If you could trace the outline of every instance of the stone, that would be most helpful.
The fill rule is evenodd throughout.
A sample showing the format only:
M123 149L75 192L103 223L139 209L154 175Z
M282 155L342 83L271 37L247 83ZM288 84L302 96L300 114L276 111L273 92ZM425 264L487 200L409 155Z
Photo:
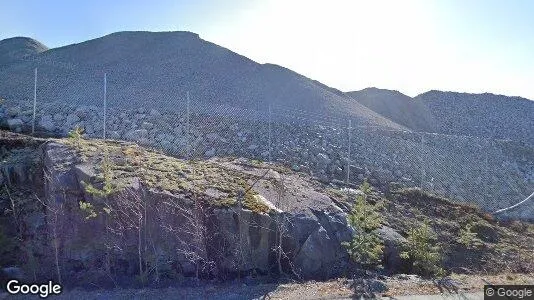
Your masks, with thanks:
M388 288L385 282L380 280L375 279L371 279L368 283L370 290L374 293L383 293L387 291L388 289Z
M33 117L32 116L24 115L19 118L26 124L31 123L31 122L33 119Z
M66 118L66 123L67 125L74 124L80 122L81 119L80 118L77 114L69 114Z
M299 266L301 273L313 276L325 277L328 266L335 257L335 248L332 244L331 239L322 225L317 230L310 235L301 248L296 258L295 258L297 266Z
M14 117L18 116L22 114L22 110L21 110L20 106L16 106L8 108L7 112L8 116L13 117Z
M80 118L81 120L85 120L86 118L89 114L89 109L86 107L79 107L75 110L74 114Z
M214 148L211 148L211 149L205 152L204 155L207 157L211 157L215 155L216 151Z
M57 114L54 114L53 118L55 122L60 122L64 120L65 119L65 115L64 115L60 113L55 113Z
M318 161L319 165L325 166L329 164L330 164L331 161L327 154L321 153L320 152L317 156Z
M400 254L402 251L402 247L407 241L403 236L390 227L386 226L382 226L378 231L379 236L384 242L383 258L384 262L384 266L389 270L393 272L407 272L410 267L409 262L401 258Z
M7 124L10 130L14 130L18 129L20 130L23 125L23 121L21 119L17 118L15 119L9 119L7 120Z
M144 121L143 123L142 121L141 128L144 129L149 130L153 128L154 126L154 124L149 122Z
M115 140L119 140L121 137L120 133L116 131L111 131L107 133L107 138Z
M52 132L53 131L57 128L56 127L51 116L49 115L44 115L39 122L39 126L46 131Z
M145 129L139 129L137 130L131 130L127 132L124 136L125 139L128 140L138 141L138 142L146 140L146 139L148 135L148 131Z

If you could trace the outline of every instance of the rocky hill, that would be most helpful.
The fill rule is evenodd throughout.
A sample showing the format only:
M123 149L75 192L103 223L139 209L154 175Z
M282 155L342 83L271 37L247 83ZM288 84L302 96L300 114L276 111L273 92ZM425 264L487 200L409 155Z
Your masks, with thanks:
M423 103L401 93L396 91L374 88L367 88L359 91L347 92L347 94L359 103L388 118L413 130L429 132L436 132L435 119L431 111Z
M437 132L449 134L478 136L512 140L524 142L534 145L534 107L534 101L519 97L511 97L486 93L482 94L472 94L453 92L430 91L417 96L415 100L425 105L431 112L437 122Z
M81 43L53 49L34 56L32 60L11 64L0 69L0 77L10 79L0 81L0 96L15 102L31 103L33 95L33 68L39 68L38 95L41 102L51 102L102 106L103 76L107 72L108 82L108 102L111 107L129 109L147 105L148 100L151 108L168 111L186 110L186 92L190 93L194 108L204 103L204 111L219 105L230 105L234 107L258 109L266 113L270 104L325 114L341 115L354 118L355 123L401 128L402 127L350 99L341 93L335 93L324 88L316 82L285 68L270 64L262 65L222 47L201 39L197 34L186 32L120 32Z
M10 63L16 62L20 61L24 59L29 59L35 55L48 50L48 47L37 41L33 39L24 37L15 37L6 39L0 41L0 68L1 68Z
M534 144L534 119L530 116L534 115L534 101L519 97L511 97L487 93L481 94L475 94L452 92L430 91L412 98L395 91L370 88L359 91L346 93L358 102L386 117L413 130L455 135L461 135L512 140Z
M121 287L144 284L159 286L174 283L181 278L188 277L227 279L244 276L255 277L285 273L293 278L325 279L350 273L353 267L341 242L351 239L357 233L347 223L347 215L360 191L340 185L322 183L303 173L292 171L282 166L244 159L216 159L187 161L166 156L131 143L77 139L38 139L1 131L0 209L8 213L0 215L0 265L4 272L46 280L61 281L68 286ZM534 271L534 229L531 224L499 222L472 206L461 205L415 190L398 190L385 194L376 188L369 198L370 203L382 203L383 224L379 230L384 246L383 275L413 271L410 263L399 256L409 231L414 225L429 221L436 232L445 269L449 272L476 274L499 273L505 268L510 272L528 273ZM472 249L458 241L465 226L470 226L476 235L477 247Z

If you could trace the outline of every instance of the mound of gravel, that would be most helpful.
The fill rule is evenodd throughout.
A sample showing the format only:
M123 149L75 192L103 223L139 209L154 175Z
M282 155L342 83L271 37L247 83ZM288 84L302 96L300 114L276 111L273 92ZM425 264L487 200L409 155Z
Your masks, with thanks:
M37 41L33 39L25 37L15 37L6 39L0 41L0 66L16 61L27 58L45 51L49 48Z
M119 32L89 41L50 50L35 56L30 60L21 61L0 69L0 77L10 79L0 82L0 95L9 100L30 101L33 97L33 68L38 67L38 98L40 102L56 101L72 104L101 105L103 94L103 76L107 72L108 86L107 93L109 106L128 109L144 106L166 111L185 109L187 91L191 96L191 102L197 105L201 103L212 105L230 105L235 107L260 109L267 112L269 104L304 110L309 113L329 114L353 118L356 123L398 128L402 127L354 101L341 93L326 89L315 81L280 66L269 64L259 64L227 49L203 40L196 34L188 32Z
M364 90L346 93L356 101L399 124L414 130L447 134L512 140L534 144L534 101L519 97L511 97L487 93L475 94L452 92L430 91L412 98L395 91L372 88L368 88Z
M359 91L348 92L347 94L359 103L388 118L411 129L430 132L435 132L435 120L431 111L420 101L416 101L412 98L396 91L374 88L367 88Z

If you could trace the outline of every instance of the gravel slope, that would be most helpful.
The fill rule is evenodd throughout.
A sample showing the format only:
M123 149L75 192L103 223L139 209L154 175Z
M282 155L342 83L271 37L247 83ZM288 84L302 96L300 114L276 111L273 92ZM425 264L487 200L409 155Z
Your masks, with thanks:
M39 67L38 95L39 101L56 101L89 105L101 105L103 85L103 74L108 73L108 102L110 106L129 108L148 106L165 111L170 111L185 107L185 93L190 92L192 103L229 104L236 107L258 109L267 112L269 104L325 114L351 116L356 123L392 127L398 129L402 127L340 93L324 88L321 84L285 68L270 64L259 64L227 49L203 40L196 34L188 32L119 32L96 39L50 50L35 56L30 60L21 61L0 68L0 77L10 79L0 81L0 95L7 99L29 101L33 96L33 67Z

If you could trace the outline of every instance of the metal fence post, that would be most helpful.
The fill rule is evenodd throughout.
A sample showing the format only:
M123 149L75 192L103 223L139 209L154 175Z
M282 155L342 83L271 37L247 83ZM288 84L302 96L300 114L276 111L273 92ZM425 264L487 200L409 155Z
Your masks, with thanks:
M105 72L104 74L104 107L103 126L103 138L105 141L106 137L106 125L107 107L107 76Z
M271 124L272 120L271 113L272 115L271 104L269 104L268 109L268 160L270 164L272 161L272 154L271 156L272 148L272 135L271 137L272 131L271 132L272 126Z
M348 149L347 164L346 183L348 186L350 178L350 173L351 155L351 138L352 130L351 121L349 118L348 125Z
M190 133L190 100L189 91L187 91L186 96L187 94L186 107L186 137L187 141L186 150L186 155L187 159L191 159L190 148L190 138L191 140Z
M424 135L423 133L419 133L421 134L421 153L420 151L421 159L421 174L420 189L423 190L424 184L425 171L424 158Z
M33 109L32 126L32 130L31 132L33 136L35 132L35 128L36 110L36 100L37 92L36 94L37 80L37 68L35 68L34 71L34 94Z

